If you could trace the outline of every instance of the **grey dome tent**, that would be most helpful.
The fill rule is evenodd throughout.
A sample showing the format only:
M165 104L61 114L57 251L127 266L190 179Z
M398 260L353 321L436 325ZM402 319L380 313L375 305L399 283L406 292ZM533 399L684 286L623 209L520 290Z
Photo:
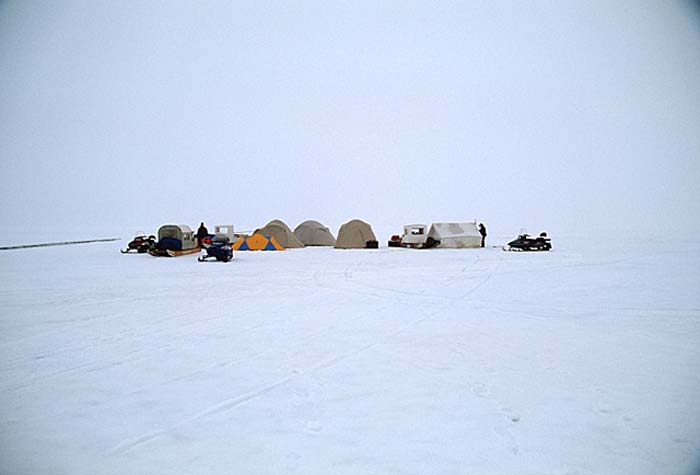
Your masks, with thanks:
M316 221L312 220L307 220L296 227L293 234L306 246L333 246L336 244L336 240L328 228Z
M254 234L269 235L275 238L275 239L283 248L303 248L304 244L298 239L287 225L287 224L280 220L271 220L265 227L255 230Z
M334 247L341 249L363 249L373 247L377 247L377 239L370 225L358 219L354 219L342 225L339 230L337 239Z

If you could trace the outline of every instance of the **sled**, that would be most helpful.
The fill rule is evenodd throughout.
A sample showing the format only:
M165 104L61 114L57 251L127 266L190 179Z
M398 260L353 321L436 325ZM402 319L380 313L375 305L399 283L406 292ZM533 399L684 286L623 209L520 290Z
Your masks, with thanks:
M159 257L175 257L192 254L198 253L202 250L199 248L191 248L193 249L179 250L164 250L152 249L147 252L152 256Z

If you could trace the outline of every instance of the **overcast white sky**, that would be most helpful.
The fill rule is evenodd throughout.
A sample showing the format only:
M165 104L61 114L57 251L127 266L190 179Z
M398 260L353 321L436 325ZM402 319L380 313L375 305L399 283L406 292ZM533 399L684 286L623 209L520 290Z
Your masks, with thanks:
M131 2L83 1L40 2L0 1L0 207L2 226L125 227L181 222L196 226L200 220L249 228L280 217L293 226L306 219L317 219L334 227L356 216L376 225L481 219L497 233L514 234L522 227L559 233L627 230L636 234L665 230L689 236L700 231L700 21L698 3L665 1L351 2Z

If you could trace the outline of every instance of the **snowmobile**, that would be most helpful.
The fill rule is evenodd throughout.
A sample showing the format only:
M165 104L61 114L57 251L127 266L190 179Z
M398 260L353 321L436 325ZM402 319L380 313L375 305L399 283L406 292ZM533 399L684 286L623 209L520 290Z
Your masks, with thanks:
M388 242L388 247L401 247L402 243L402 240L400 235L392 235L390 240Z
M136 235L131 242L128 243L127 248L121 249L121 253L128 253L131 251L135 251L138 253L147 253L151 247L155 244L156 240L155 236L151 235L146 235L141 233Z
M210 258L214 258L218 261L224 262L228 262L233 259L233 251L228 237L224 236L214 236L211 240L211 244L205 245L206 255L198 257L199 262L203 262Z
M508 247L504 250L513 251L549 251L551 248L551 242L546 232L542 232L539 236L533 237L525 233L518 236L518 238L508 243Z

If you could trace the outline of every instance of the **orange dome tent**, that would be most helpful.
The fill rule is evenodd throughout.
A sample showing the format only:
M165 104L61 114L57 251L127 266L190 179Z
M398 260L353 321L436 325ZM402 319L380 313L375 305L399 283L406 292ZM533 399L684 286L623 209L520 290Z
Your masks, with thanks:
M233 250L240 251L250 250L249 251L261 250L266 251L270 250L275 251L280 251L286 249L281 246L273 236L267 235L255 234L251 236L243 236L233 244Z

